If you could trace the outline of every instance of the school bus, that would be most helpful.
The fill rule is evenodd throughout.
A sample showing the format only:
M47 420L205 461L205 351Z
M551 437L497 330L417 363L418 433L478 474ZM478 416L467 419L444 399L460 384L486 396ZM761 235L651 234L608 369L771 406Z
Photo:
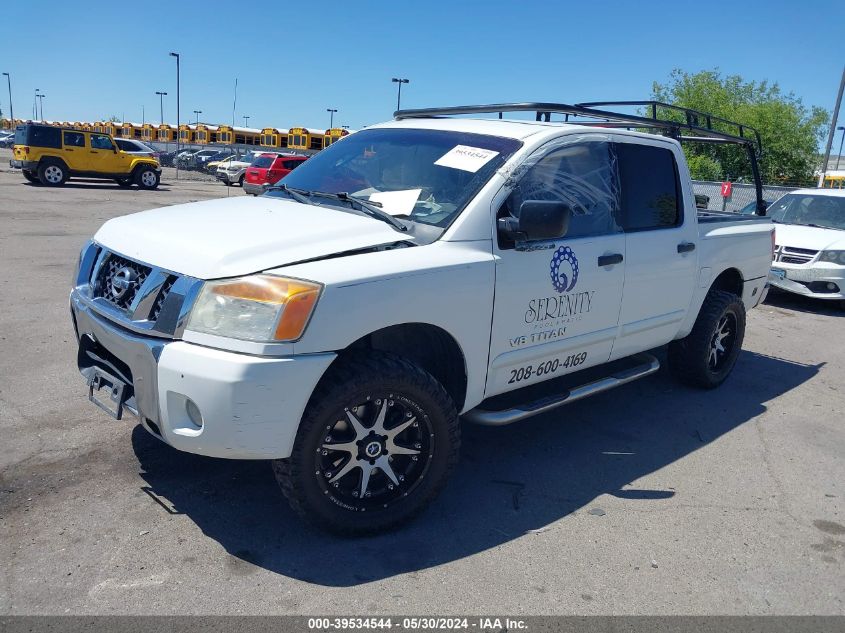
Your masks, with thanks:
M261 132L260 145L267 147L278 148L286 148L288 145L288 137L287 132L283 133L277 128L263 128Z
M327 147L341 138L349 134L349 130L341 128L333 128L326 130L323 139L323 148Z
M259 145L261 140L261 130L252 128L234 127L226 125L220 125L217 131L217 143L224 144Z
M820 176L818 188L841 189L845 188L845 170L834 170L825 173Z
M185 144L191 144L195 142L196 132L196 126L189 124L183 124L179 126L179 142Z
M113 122L103 122L102 128L100 131L103 133L111 135L113 137L123 137L123 128L121 124Z
M160 124L157 129L157 133L156 138L159 142L176 142L176 129L172 126L168 124Z
M127 122L123 122L121 128L122 132L121 133L123 138L141 140L142 138L143 125L135 123Z
M293 149L307 149L318 150L322 149L324 140L324 132L302 127L294 127L289 130L288 135L288 148Z
M218 126L202 124L196 126L195 140L197 144L201 144L218 143L218 134L219 130Z

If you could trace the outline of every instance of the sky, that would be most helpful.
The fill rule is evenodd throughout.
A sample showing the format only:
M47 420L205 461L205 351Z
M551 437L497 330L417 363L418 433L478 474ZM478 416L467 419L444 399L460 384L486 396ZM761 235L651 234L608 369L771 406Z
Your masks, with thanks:
M805 104L832 110L845 60L845 4L844 0L665 2L596 2L442 1L410 2L289 0L285 2L148 2L132 5L98 2L46 0L37 6L18 0L6 0L2 20L25 33L0 39L0 72L10 72L15 116L31 116L36 87L44 94L43 113L47 120L91 121L112 116L134 122L160 122L158 91L165 91L164 119L176 122L176 67L170 51L181 53L181 122L198 118L205 123L231 123L235 78L238 82L235 121L240 126L248 114L250 127L329 127L329 108L337 109L333 123L356 129L391 118L398 98L393 76L411 79L402 89L403 108L515 101L647 100L654 81L666 81L673 67L692 72L714 68L752 80L769 80L802 98ZM0 106L6 115L10 98L0 84Z

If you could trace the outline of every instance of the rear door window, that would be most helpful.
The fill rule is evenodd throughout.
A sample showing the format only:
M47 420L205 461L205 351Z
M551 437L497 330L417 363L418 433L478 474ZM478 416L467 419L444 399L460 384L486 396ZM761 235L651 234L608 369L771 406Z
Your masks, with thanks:
M668 148L632 143L617 143L616 149L621 187L621 221L624 231L630 232L678 227L683 221L680 184L674 153Z
M64 147L85 147L85 138L83 133L66 131L63 133L64 137Z
M262 157L264 156L258 158L252 163L252 167L263 168L267 168L272 164L274 159L271 157Z

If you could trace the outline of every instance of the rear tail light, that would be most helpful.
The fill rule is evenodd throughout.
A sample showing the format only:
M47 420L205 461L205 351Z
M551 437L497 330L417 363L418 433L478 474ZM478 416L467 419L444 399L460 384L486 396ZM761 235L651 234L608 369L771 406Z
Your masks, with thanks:
M28 146L24 146L23 149L24 153L28 154L30 150L30 147Z
M280 170L271 170L273 169L267 171L267 181L274 184L283 177L284 173Z

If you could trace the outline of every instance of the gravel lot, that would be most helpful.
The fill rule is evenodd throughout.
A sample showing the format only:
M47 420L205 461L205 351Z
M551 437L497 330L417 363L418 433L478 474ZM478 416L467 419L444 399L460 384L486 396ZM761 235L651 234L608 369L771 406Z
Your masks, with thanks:
M114 422L91 405L75 364L76 349L66 298L79 247L106 219L147 208L242 193L217 183L173 180L168 172L159 191L124 190L108 184L73 181L60 190L33 186L8 168L8 151L0 150L0 522L0 614L239 614L813 614L845 614L845 393L845 314L812 302L777 296L750 314L745 349L731 379L718 391L702 392L678 386L666 372L519 425L497 429L465 427L461 465L439 501L418 522L395 534L356 540L335 539L303 526L288 509L266 463L218 460L174 452L131 421Z

